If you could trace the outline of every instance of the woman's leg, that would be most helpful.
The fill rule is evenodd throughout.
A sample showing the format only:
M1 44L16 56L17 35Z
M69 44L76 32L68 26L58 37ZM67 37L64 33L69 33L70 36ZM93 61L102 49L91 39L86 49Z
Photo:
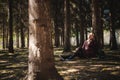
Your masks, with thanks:
M81 57L79 58L83 57L83 52L82 48L78 48L78 50L72 55L67 58L69 59L73 59L75 57Z

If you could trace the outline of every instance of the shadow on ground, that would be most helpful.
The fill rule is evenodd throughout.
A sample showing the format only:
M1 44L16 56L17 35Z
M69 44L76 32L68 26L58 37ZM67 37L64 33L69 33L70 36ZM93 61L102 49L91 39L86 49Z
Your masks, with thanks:
M64 80L120 80L120 51L105 51L105 52L107 55L108 56L104 59L95 58L87 59L82 59L76 58L70 61L60 61L59 55L63 52L62 51L61 49L55 49L55 61L56 67L59 73L63 76ZM26 49L22 50L18 49L20 50L16 50L14 54L8 53L7 51L1 50L0 53L0 80L23 80L23 79L27 74L27 61L28 51Z
M17 50L16 49L15 53L7 53L9 52L5 50L1 50L0 53L0 80L20 80L22 76L23 77L24 77L26 73L25 69L26 71L27 69L27 56L28 52L25 50L19 50L21 49Z
M87 59L82 59L76 58L70 61L59 61L59 59L60 58L56 59L56 66L59 72L64 78L66 80L120 80L120 51L111 51L107 50L109 51L105 51L106 55L106 58L104 59L95 58ZM58 51L57 50L56 54L60 54L62 52Z

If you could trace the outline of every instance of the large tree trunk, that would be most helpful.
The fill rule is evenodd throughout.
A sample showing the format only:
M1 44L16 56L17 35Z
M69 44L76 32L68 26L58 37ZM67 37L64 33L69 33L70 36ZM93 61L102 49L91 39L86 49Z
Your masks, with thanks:
M69 4L70 0L65 0L64 3L65 8L64 9L65 16L64 25L64 51L62 52L67 52L71 51L70 38L70 29L71 31L70 26L71 26L70 23L70 2Z
M13 12L12 8L13 2L13 0L9 0L9 51L10 53L14 53L13 44L13 15L12 17Z
M98 42L99 48L103 47L101 45L101 33L102 35L101 30L101 22L100 11L99 0L92 0L92 23L93 31L95 35L96 41Z
M58 73L57 74L57 69L55 68L53 52L52 40L51 29L52 25L51 27L50 19L48 13L50 11L48 11L49 6L48 1L50 0L29 0L29 25L30 23L29 28L29 63L28 76L28 80L62 80L62 79Z

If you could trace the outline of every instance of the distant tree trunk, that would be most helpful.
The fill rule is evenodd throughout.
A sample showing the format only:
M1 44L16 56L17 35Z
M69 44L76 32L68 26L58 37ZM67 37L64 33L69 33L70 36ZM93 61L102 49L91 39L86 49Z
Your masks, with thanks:
M16 47L19 48L19 29L16 29Z
M70 5L69 1L71 0L64 0L64 8L65 6L64 11L65 18L63 19L65 19L64 22L64 51L62 52L67 52L71 51L70 38L70 29L71 31L70 25L71 27L70 22Z
M81 48L84 42L84 30L85 24L84 26L85 22L85 16L84 18L85 14L84 9L81 7L84 6L83 3L84 0L81 0L80 2L79 11L80 9L79 15L80 13L80 45L79 45Z
M6 47L7 49L9 45L8 42L9 44L8 35L9 29L8 31L8 27L7 25L5 31L7 32L5 33L6 37L6 41L5 45L6 43Z
M27 36L27 49L29 46L29 29L26 31L28 31Z
M104 36L103 38L104 32L103 34L104 30L103 32L103 26L102 13L102 8L100 8L100 29L99 27L100 31L100 40L101 48L105 47L104 46ZM101 5L101 7L102 7L102 6Z
M63 46L64 44L64 32L62 27L62 30L60 32L60 46Z
M4 16L3 17L3 28L2 32L3 30L3 36L2 34L3 38L3 49L5 49L5 27Z
M49 0L29 0L29 25L30 23L29 28L29 57L28 74L28 80L62 80L61 76L57 73L57 69L55 67L53 52L52 40L51 29L52 28L49 16Z
M23 29L23 23L21 22L20 32L21 40L21 48L24 48L25 46L25 37Z
M79 26L76 24L78 23L75 23L76 35L76 46L79 47L79 28L78 30Z
M60 12L59 4L58 0L55 1L56 4L54 6L55 10L54 13L55 11L54 16L54 25L55 37L55 46L58 47L60 46L60 41L59 37L60 37L59 27L61 27L59 25L60 21L59 23L60 15L59 16Z
M79 45L81 48L84 42L84 26L80 26L80 45ZM82 22L82 24L83 24L83 23Z
M84 42L84 26L81 25L84 23L81 23L80 30L80 45L79 45L81 48Z
M13 0L9 0L8 3L9 1L9 51L10 53L14 53L13 44L13 15L12 17L13 13L12 7L13 3Z
M100 34L101 36L101 22L100 11L99 0L92 0L92 23L93 31L95 35L96 40L98 43L100 49L101 47L101 42L99 41L101 41L100 37L101 39Z
M115 1L112 0L108 2L111 2L109 3L110 9L110 48L111 50L115 50L119 48L118 47L115 34L115 15L114 11L115 7L114 9L115 3L114 5Z
M60 38L59 40L60 35L57 23L55 23L55 46L58 47L60 46Z

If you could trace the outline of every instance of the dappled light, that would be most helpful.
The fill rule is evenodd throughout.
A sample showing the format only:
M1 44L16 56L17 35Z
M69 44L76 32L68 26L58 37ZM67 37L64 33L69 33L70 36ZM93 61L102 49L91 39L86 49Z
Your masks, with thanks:
M61 49L55 49L54 55L55 57L55 65L59 73L63 76L65 80L72 80L70 79L77 80L108 80L113 80L114 77L117 80L119 80L120 70L120 62L116 59L113 57L108 56L111 55L117 54L116 52L115 54L113 50L111 54L110 51L106 51L107 55L106 59L97 59L99 58L85 59L75 58L74 60L68 61L60 61L60 59L59 55L63 54ZM28 51L26 49L22 50L23 49L19 49L15 51L17 52L11 55L6 52L8 51L0 51L0 74L1 80L13 80L11 79L19 80L19 77L21 80L25 78L25 75L27 75L27 59ZM118 50L117 52L119 52Z
M120 0L0 0L0 80L120 80L120 4L119 6Z
M69 61L58 61L56 62L56 66L59 72L63 77L64 75L65 80L69 80L73 79L77 80L81 79L79 80L106 80L110 79L108 80L113 80L114 77L117 80L119 80L120 70L120 62L113 56L112 58L110 55L118 54L113 52L115 51L111 51L113 53L110 53L110 51L107 51L106 50L107 56L105 59L94 58L88 59L81 59L77 58L73 60ZM61 55L60 51L55 51L56 58L59 58L60 53ZM118 51L117 51L118 53L120 52ZM60 59L55 59L58 60ZM119 57L118 55L117 57Z
M26 74L27 66L27 53L29 53L25 50L18 49L20 50L15 51L15 53L11 55L11 54L6 51L4 52L5 51L0 51L0 79L3 80L15 80L13 79L17 80L20 80L21 77L24 77L24 73L25 75ZM23 74L21 74L22 72Z

